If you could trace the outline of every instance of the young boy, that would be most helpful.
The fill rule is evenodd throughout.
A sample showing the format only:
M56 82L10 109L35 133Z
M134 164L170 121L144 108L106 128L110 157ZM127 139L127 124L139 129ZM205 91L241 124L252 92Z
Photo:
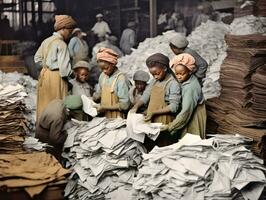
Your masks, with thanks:
M125 118L125 113L128 109L130 105L129 96L129 83L124 74L120 72L116 66L117 62L118 56L115 52L110 49L106 48L101 48L97 54L97 60L98 64L102 71L102 72L99 78L98 88L97 88L95 93L92 98L96 101L100 100L100 106L97 111L103 113L105 117L110 118L115 118L120 117Z
M74 65L73 69L75 74L75 79L70 80L70 82L72 85L73 86L72 91L72 95L86 95L87 97L91 97L91 93L92 89L88 83L87 84L87 79L89 74L90 68L89 63L85 61L79 61Z
M205 138L206 116L206 112L203 95L200 83L194 73L196 70L195 59L191 55L186 53L182 53L175 57L172 61L172 69L176 75L176 79L181 83L182 99L182 109L173 122L169 123L167 127L166 125L161 131L167 130L173 135L180 137L183 137L185 133L189 133L194 134L201 136L201 138Z
M135 85L136 86L132 86L129 91L129 96L131 104L133 105L139 100L143 93L145 89L150 78L150 75L146 72L142 70L137 70L133 76L133 78Z

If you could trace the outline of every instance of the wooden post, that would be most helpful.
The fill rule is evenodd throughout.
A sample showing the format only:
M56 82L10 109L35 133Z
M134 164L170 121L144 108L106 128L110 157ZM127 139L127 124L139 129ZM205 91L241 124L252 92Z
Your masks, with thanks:
M41 23L43 22L42 15L42 0L38 0L38 23L42 24Z
M24 22L23 15L23 0L19 0L19 28L21 29L23 26L23 20Z
M149 1L150 5L149 8L150 6L150 37L153 37L157 35L157 0L151 0Z
M35 7L34 0L31 0L31 5L32 19L32 26L35 27Z
M28 13L27 4L27 0L24 0L24 10L23 10L25 18L25 26L29 25L28 24Z

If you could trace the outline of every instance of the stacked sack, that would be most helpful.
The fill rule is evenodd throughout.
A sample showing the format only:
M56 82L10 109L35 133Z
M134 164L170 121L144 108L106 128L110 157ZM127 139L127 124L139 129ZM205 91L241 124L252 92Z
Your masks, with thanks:
M254 139L258 143L255 146L255 152L259 154L264 154L266 129L266 95L265 91L266 87L266 36L256 34L252 35L239 36L231 35L227 35L226 40L228 47L227 56L222 65L220 83L222 87L220 98L211 99L208 103L208 115L211 122L209 125L215 125L213 126L209 126L209 132L212 131L220 133L238 133Z
M143 161L138 174L134 181L133 188L136 190L134 199L173 200L185 200L189 199L204 200L250 199L255 200L259 199L265 186L266 180L264 173L266 168L262 165L263 161L252 154L248 148L251 141L247 138L237 135L216 135L212 138L205 140L201 140L199 136L188 134L177 143L170 146L160 148L156 147L148 154L143 155Z
M65 195L70 199L100 199L105 197L105 195L122 186L128 184L132 184L135 175L137 171L137 167L141 161L141 154L145 151L141 145L141 144L131 139L127 135L126 126L126 120L119 118L111 121L105 118L95 118L89 122L82 122L74 121L68 124L68 137L64 145L65 149L69 149L68 153L64 152L63 156L68 159L68 164L73 168L73 172L69 179L68 184L65 189Z

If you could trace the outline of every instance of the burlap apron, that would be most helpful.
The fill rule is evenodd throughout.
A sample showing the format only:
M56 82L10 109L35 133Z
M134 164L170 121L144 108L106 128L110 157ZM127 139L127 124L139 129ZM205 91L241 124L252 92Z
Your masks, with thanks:
M118 97L115 95L114 90L115 85L117 80L122 73L118 73L117 75L110 86L105 83L106 81L107 76L105 76L102 83L101 100L101 106L111 106L116 105L119 101ZM104 116L108 118L116 118L118 117L125 118L125 114L123 112L119 111L111 111L109 110L105 112Z
M37 113L36 120L38 120L41 114L44 109L52 100L57 99L63 99L67 94L68 89L67 82L61 78L60 73L59 75L59 70L50 70L48 66L45 65L49 49L52 43L53 42L59 38L55 38L46 46L48 47L43 49L45 50L44 54L44 64L39 77L37 88Z
M147 113L148 114L159 109L161 109L167 106L167 104L165 101L165 90L167 85L172 79L172 77L168 77L170 78L161 86L159 86L153 85L152 88L150 97L150 101L148 106ZM148 151L149 151L156 145L160 147L165 146L172 144L171 137L168 133L164 133L159 135L155 142L152 141L146 137L144 143L144 144ZM160 123L167 124L173 121L175 117L173 114L169 113L170 114L157 115L152 118L152 122L156 122Z
M193 134L198 135L203 139L207 138L206 137L206 119L207 117L206 112L205 103L202 103L197 106L188 124L182 129L181 134L181 139L186 133L190 133Z
M172 77L168 77L170 78L161 86L153 85L151 91L150 99L147 110L147 114L149 114L153 112L163 108L167 106L167 104L165 101L165 89L167 85L172 79ZM160 123L167 124L173 121L174 120L174 116L170 113L169 114L157 115L153 117L151 121Z

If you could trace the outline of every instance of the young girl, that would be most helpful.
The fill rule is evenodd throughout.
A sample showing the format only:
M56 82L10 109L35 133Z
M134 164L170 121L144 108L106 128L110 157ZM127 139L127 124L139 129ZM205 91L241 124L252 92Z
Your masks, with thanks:
M146 64L150 72L154 78L149 85L138 102L136 103L131 112L136 112L142 105L146 104L148 105L147 112L145 119L147 121L155 122L159 122L164 124L168 124L173 121L175 117L178 110L181 99L180 92L180 87L178 83L175 79L169 67L169 59L164 55L160 53L157 53L152 55L146 60ZM165 146L171 143L171 138L166 134L160 134L155 143L146 138L144 144L149 152L155 145L160 146Z
M137 109L144 104L148 104L146 120L153 122L160 122L164 124L170 123L174 118L175 114L178 110L181 97L180 94L180 87L171 72L169 66L169 59L164 55L160 53L157 53L152 55L146 60L146 64L150 72L154 78L149 85L138 102L137 102L133 108L133 111L139 110Z
M107 118L115 118L120 117L125 118L125 111L127 111L130 105L129 96L129 83L126 78L124 74L120 72L116 66L117 62L118 56L115 52L110 49L106 48L101 48L97 54L97 60L98 64L102 71L102 72L99 78L98 88L97 88L93 98L95 101L100 100L100 108L98 108L98 112L102 112Z
M201 86L197 78L197 77L192 73L196 71L195 60L190 54L183 53L173 57L175 58L171 61L172 65L171 67L175 74L177 79L181 83L182 97L182 109L180 113L176 116L175 120L160 130L168 130L172 135L176 135L183 137L187 133L195 134L200 136L201 138L205 138L206 116L206 112L203 95L202 91Z
M70 82L72 85L73 86L72 91L72 95L85 95L90 98L92 89L90 86L87 82L87 80L89 73L90 70L89 63L85 61L79 61L74 65L73 69L75 74L75 79L70 80Z

